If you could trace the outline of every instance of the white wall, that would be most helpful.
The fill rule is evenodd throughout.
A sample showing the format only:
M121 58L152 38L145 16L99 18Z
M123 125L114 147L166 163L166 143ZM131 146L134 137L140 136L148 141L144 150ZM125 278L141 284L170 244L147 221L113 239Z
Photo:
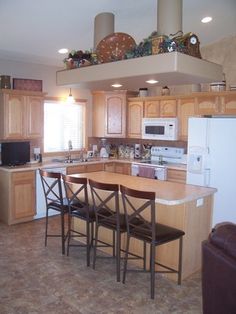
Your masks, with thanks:
M67 97L69 93L69 87L62 87L56 86L56 71L62 69L60 68L37 64L28 63L24 62L13 61L0 59L0 71L1 71L0 75L9 75L13 78L38 79L43 81L43 92L47 93L47 96L54 97ZM90 117L91 117L92 112L91 108L92 104L92 97L89 89L78 89L72 88L72 93L75 98L82 99L87 99L87 117L88 117L87 121L91 121ZM88 127L88 136L92 135L91 134L91 123L87 123Z

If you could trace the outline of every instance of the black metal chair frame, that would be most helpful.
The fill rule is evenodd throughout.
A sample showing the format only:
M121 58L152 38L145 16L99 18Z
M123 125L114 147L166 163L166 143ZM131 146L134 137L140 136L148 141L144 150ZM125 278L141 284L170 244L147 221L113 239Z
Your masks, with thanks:
M121 233L126 231L126 227L121 229L120 225L122 214L120 214L119 203L119 185L115 184L102 183L94 181L89 179L93 204L95 212L96 221L95 222L95 239L94 250L93 265L93 269L95 269L96 260L97 256L97 247L113 247L113 258L115 255L116 261L116 265L117 281L120 282L120 251ZM112 244L106 243L98 239L98 231L101 226L108 229L112 230L113 234L113 239ZM105 191L109 193L103 200L98 192ZM113 198L115 202L115 209L110 208L108 204ZM102 244L97 245L99 241Z
M122 196L122 200L126 217L127 229L127 238L124 261L123 283L125 283L128 259L130 259L129 254L129 246L131 237L135 238L144 242L144 251L146 251L146 242L150 245L150 262L151 284L151 298L154 299L155 291L155 273L176 273L178 276L178 284L181 285L182 259L182 244L184 232L175 228L156 223L155 193L153 192L140 191L128 188L121 185L120 189ZM178 269L174 269L155 261L156 247L175 240L179 239L179 252ZM136 208L133 204L131 198L136 199L141 199L145 202L140 207ZM144 270L135 270L129 269L129 271L147 271L145 262L146 256L146 252L143 254L145 255L138 257L144 261ZM147 221L143 216L145 210L149 210L151 221ZM155 264L160 266L166 270L155 270ZM157 234L160 227L162 230L162 235Z
M65 229L65 214L67 214L69 210L68 203L66 199L67 198L63 198L62 187L61 177L61 173L55 172L49 172L45 170L39 169L39 171L42 183L45 198L46 202L46 217L45 240L45 246L47 246L47 237L61 237L62 250L62 254L65 255L65 244L67 236ZM61 227L61 234L48 234L48 213L50 209L56 211L60 213ZM47 178L54 179L52 183L47 182Z
M93 241L93 227L95 219L95 215L88 201L87 178L74 177L67 175L61 175L64 183L69 208L68 223L68 234L67 251L67 255L69 255L69 249L71 246L76 247L86 247L87 259L87 266L90 266L90 253ZM86 232L84 233L78 230L75 230L72 226L72 219L78 219L82 220L86 222ZM86 238L86 244L80 244L82 243L74 244L71 243L71 237L76 238L76 237L81 238Z

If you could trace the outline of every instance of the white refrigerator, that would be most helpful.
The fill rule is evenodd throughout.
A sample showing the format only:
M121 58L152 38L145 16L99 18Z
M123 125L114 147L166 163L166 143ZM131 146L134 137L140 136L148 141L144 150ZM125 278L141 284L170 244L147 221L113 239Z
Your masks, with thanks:
M213 217L212 226L223 221L228 221L236 223L236 118L230 117L217 117L215 118L189 118L188 131L188 147L187 170L187 184L206 186L217 188L217 192L214 195Z

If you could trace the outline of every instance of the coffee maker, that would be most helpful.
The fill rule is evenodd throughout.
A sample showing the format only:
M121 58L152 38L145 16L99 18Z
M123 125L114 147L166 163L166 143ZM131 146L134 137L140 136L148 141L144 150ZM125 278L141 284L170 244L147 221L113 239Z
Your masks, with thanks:
M141 144L135 144L134 147L134 158L136 159L140 159L141 157Z

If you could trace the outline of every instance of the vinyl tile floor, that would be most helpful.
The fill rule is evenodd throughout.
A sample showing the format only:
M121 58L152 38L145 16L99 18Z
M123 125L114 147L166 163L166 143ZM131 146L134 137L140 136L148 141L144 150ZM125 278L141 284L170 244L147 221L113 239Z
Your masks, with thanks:
M69 256L61 255L60 238L49 238L47 247L44 246L45 219L39 219L28 223L24 223L12 226L8 226L0 223L0 314L7 314L93 314L97 313L136 314L159 314L179 313L194 314L202 313L201 286L200 272L183 281L181 286L158 274L156 276L155 289L155 300L150 300L150 274L129 272L125 284L116 282L115 267L115 259L97 259L96 270L86 266L86 252L84 248L72 247ZM59 227L58 217L50 217L50 227L55 230Z

